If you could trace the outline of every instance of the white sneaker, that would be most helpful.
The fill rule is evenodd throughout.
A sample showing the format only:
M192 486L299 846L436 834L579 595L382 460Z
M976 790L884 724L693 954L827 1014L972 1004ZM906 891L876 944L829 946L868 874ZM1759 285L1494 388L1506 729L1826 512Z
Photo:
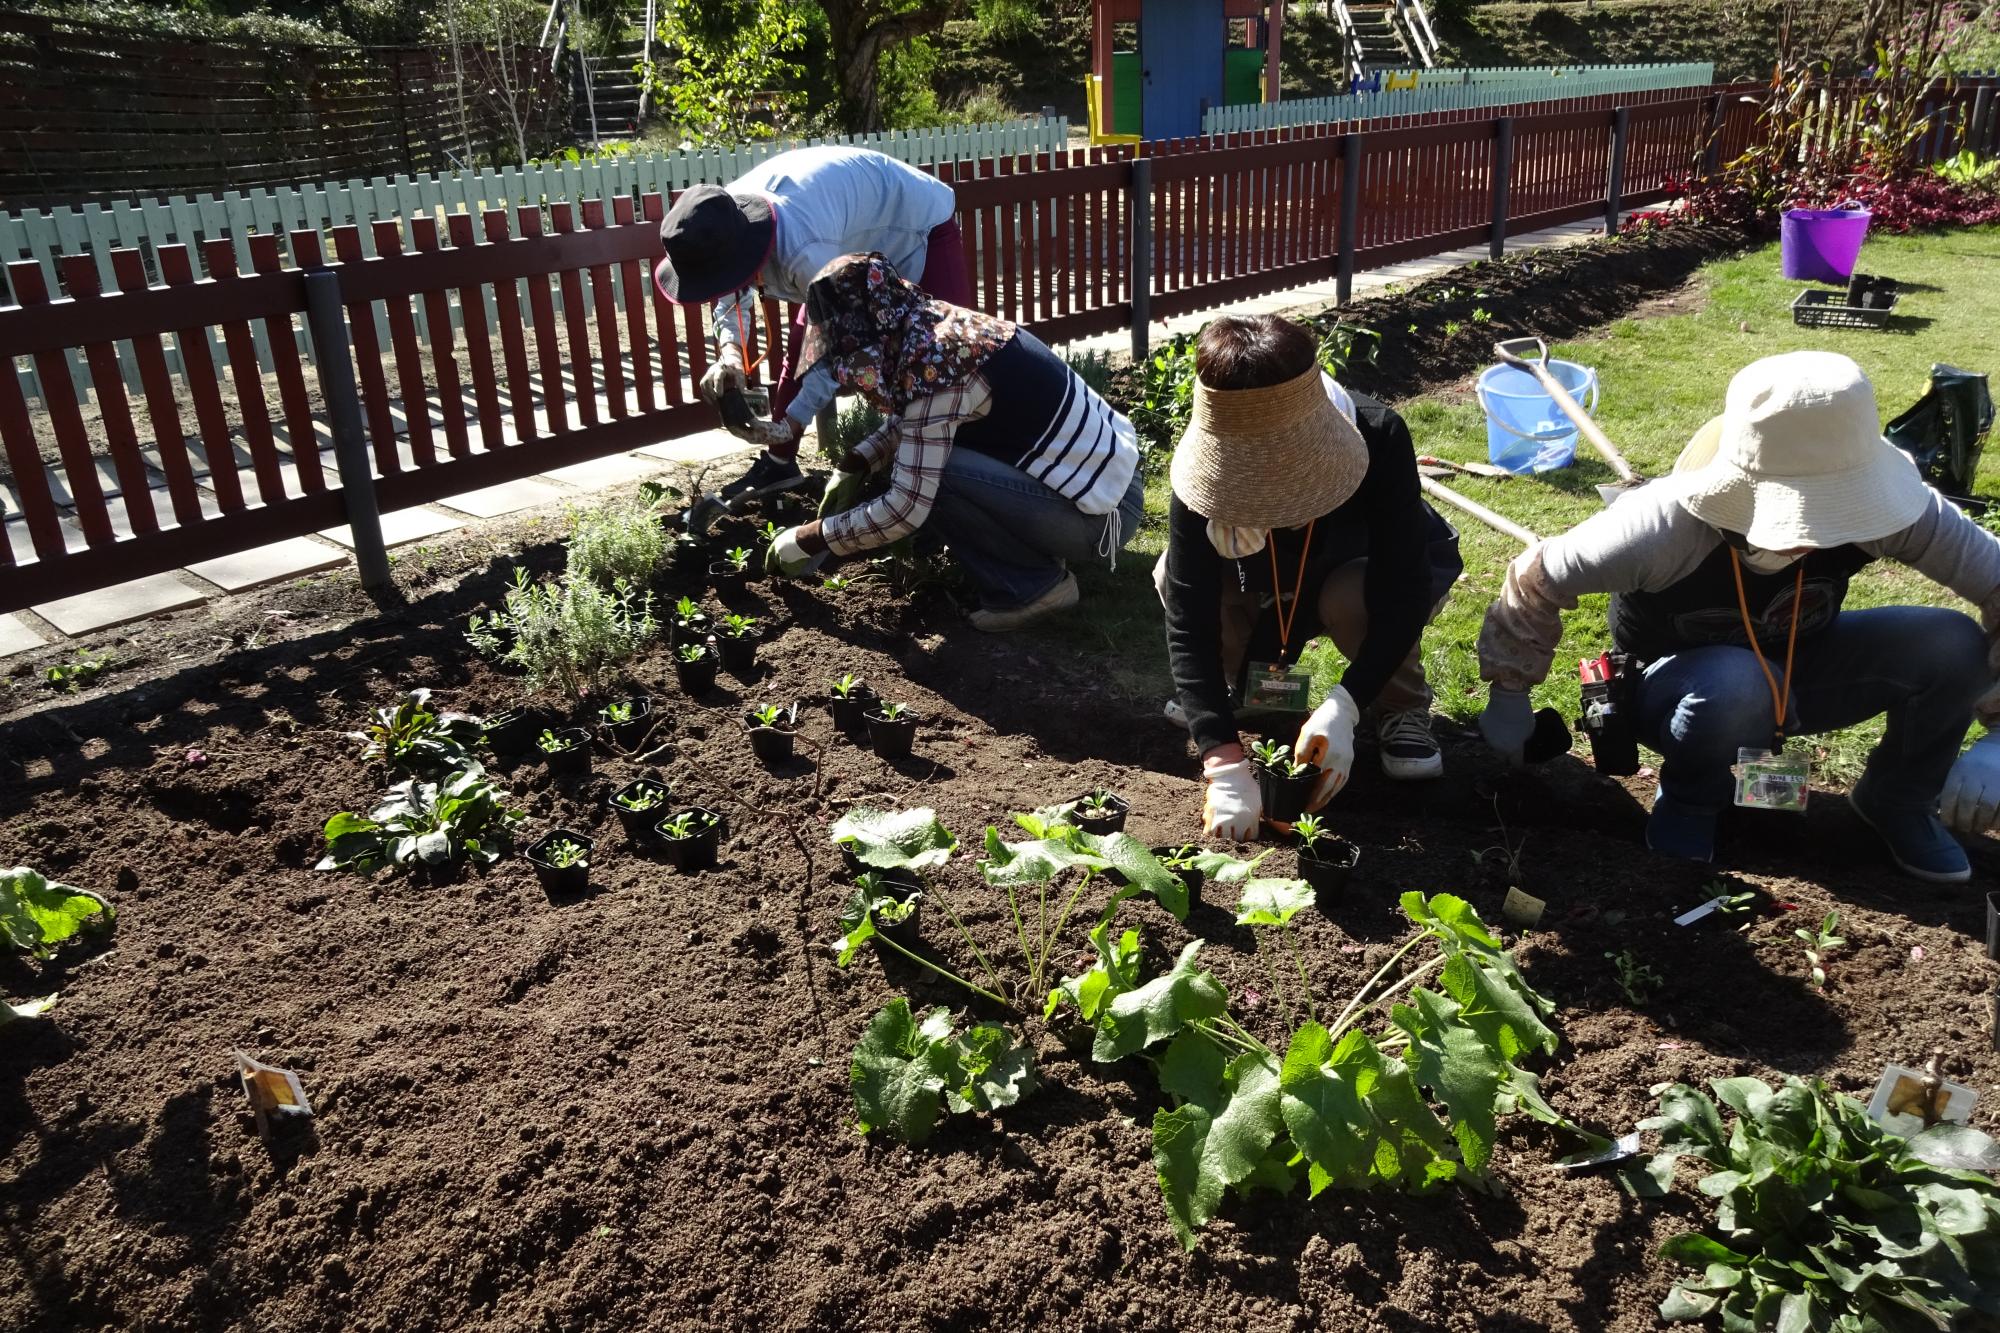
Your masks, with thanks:
M1164 717L1173 724L1183 730L1190 730L1186 711L1178 699L1174 698L1167 701L1162 710Z
M1380 762L1384 775L1393 780L1420 780L1438 777L1444 772L1441 750L1432 733L1429 710L1383 711L1377 722Z
M1017 629L1042 616L1075 607L1080 599L1080 591L1074 574L1066 571L1061 580L1051 589L1033 601L1020 607L1001 610L979 609L970 613L968 619L975 628L988 633L1006 632Z

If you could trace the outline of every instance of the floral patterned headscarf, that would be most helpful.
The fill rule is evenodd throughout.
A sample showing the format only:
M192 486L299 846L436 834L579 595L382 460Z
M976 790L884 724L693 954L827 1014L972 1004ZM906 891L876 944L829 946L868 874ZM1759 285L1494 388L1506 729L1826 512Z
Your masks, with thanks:
M855 253L830 261L814 278L807 291L808 334L802 360L807 367L825 363L839 386L859 393L884 414L900 415L912 400L965 380L1016 334L1015 324L933 299L899 275L883 255Z

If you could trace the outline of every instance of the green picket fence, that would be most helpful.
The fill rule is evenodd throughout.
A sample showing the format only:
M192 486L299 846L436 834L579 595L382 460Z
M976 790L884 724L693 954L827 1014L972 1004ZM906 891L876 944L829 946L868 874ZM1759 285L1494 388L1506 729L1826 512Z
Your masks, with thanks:
M1418 86L1387 91L1216 108L1204 113L1204 134L1238 133L1311 124L1372 120L1509 105L1650 92L1706 86L1713 82L1713 63L1689 62L1669 64L1593 66L1548 66L1514 69L1435 69L1416 71ZM1407 75L1412 71L1384 71L1385 88L1392 73Z
M589 161L554 161L519 167L301 184L297 186L14 212L0 212L0 265L25 259L37 260L51 291L61 290L54 261L61 255L90 255L105 291L118 290L109 255L116 248L137 248L157 282L157 247L226 237L233 244L239 272L251 272L250 235L275 234L288 263L297 264L290 233L358 223L364 250L375 256L372 222L394 219L408 248L411 219L498 208L677 191L699 182L725 183L780 152L810 144L844 144L873 149L918 166L1052 152L1067 146L1067 118L1035 118L1015 121L746 145L615 155ZM271 368L269 349L262 324L253 326L260 365ZM24 394L40 399L39 379L28 369L20 376ZM214 364L224 363L219 333L204 329ZM120 350L128 387L139 387L137 365ZM87 384L79 355L72 351L72 383ZM302 325L296 331L302 356L313 355ZM183 373L177 349L169 347L169 370ZM431 334L420 308L418 329L429 347ZM584 298L587 308L593 298L586 272ZM463 318L452 298L453 325Z

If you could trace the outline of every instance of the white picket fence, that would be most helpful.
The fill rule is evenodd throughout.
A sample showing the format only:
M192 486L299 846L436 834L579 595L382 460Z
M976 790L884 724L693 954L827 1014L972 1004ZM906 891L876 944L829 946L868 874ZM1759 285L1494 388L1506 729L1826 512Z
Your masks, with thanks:
M1368 120L1512 104L1701 86L1713 83L1713 63L1692 63L1598 66L1551 66L1517 69L1436 69L1416 71L1418 86L1387 91L1213 108L1204 113L1204 134L1236 133L1301 125Z
M89 254L105 290L117 289L109 255L114 248L137 248L157 283L157 247L229 238L241 273L254 271L248 247L251 234L274 234L291 264L290 232L357 224L364 253L375 255L372 222L398 221L406 249L411 248L410 218L429 216L439 220L462 210L476 217L483 209L678 191L698 182L726 183L777 153L810 144L848 144L880 151L916 166L1053 151L1067 146L1067 118L1035 118L1016 121L725 147L614 155L589 161L556 161L517 167L333 182L159 199L0 213L0 264L31 258L40 264L50 291L61 291L55 266L58 256ZM139 388L137 364L124 344L117 345L129 388ZM20 369L23 393L39 400L42 389L31 368ZM252 325L261 364L271 365L262 323ZM71 381L87 385L80 356L72 352ZM218 367L225 363L218 336L210 329L211 356ZM416 317L427 347L431 336L420 303ZM297 334L302 355L310 357L313 349L301 326ZM177 348L169 346L169 369L182 374ZM378 310L378 331L386 341L386 327ZM463 319L452 297L453 323Z

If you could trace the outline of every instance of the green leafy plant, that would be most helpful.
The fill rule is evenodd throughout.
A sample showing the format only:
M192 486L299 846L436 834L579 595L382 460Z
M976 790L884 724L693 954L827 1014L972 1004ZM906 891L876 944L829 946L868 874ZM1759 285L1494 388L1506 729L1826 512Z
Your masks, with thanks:
M864 680L849 673L844 675L831 685L832 696L845 700L858 694L865 695L868 691Z
M1948 183L1964 189L1987 193L2000 192L2000 158L1984 158L1967 148L1933 167L1933 173Z
M1821 1082L1788 1077L1778 1089L1751 1077L1712 1080L1713 1098L1686 1083L1655 1087L1662 1114L1640 1124L1661 1137L1649 1174L1664 1183L1676 1158L1694 1157L1714 1169L1698 1183L1701 1194L1715 1201L1714 1231L1677 1234L1661 1247L1661 1256L1701 1271L1680 1279L1659 1308L1667 1322L1693 1322L1719 1315L1724 1329L1907 1331L1996 1326L2000 1311L2000 1186L1987 1174L2000 1169L2000 1144L1968 1126L1945 1123L1906 1139L1874 1125L1861 1102L1829 1091ZM1726 1128L1716 1101L1736 1115Z
M855 889L843 911L841 919L842 935L832 945L839 966L847 967L865 943L877 939L907 955L908 951L878 934L877 921L892 927L908 919L922 899L922 892L914 890L899 895L883 877L873 872L865 872L857 876Z
M851 580L842 575L828 574L822 580L822 588L827 591L837 592L846 590L851 584Z
M1471 318L1474 323L1485 323L1490 321L1491 317L1490 313L1482 307L1478 307L1472 311Z
M718 818L711 813L697 811L684 811L661 823L658 829L661 835L672 840L686 840L718 824Z
M767 546L775 542L784 530L776 521L766 521L760 530L760 535Z
M527 674L530 689L538 690L551 683L578 697L599 686L607 669L634 656L658 634L652 597L621 578L608 590L592 579L567 578L555 583L531 583L525 570L518 570L500 611L471 617L465 637L482 656L516 665Z
M696 143L736 144L773 137L777 130L768 112L775 111L780 125L789 119L804 70L795 57L806 48L810 30L804 12L786 0L751 0L723 11L703 0L665 0L659 10L657 34L662 47L674 56L643 71L654 96L670 121ZM730 14L728 22L718 22L718 12Z
M584 846L572 840L565 838L543 846L538 854L549 865L558 869L587 864L587 852Z
M1794 936L1803 942L1805 955L1814 986L1824 990L1828 984L1825 968L1826 957L1832 950L1845 944L1845 939L1833 933L1838 925L1838 911L1829 911L1817 928L1800 927L1794 930Z
M1321 817L1312 813L1301 814L1292 827L1302 849L1313 855L1318 855L1318 844L1322 838L1332 839L1332 835Z
M1626 949L1615 952L1607 952L1604 957L1612 963L1616 982L1630 1004L1637 1009L1642 1009L1664 983L1664 978L1632 950Z
M675 603L672 617L675 624L683 626L694 626L707 623L709 617L697 602L686 596L681 596Z
M1312 1021L1317 1021L1317 1012L1309 978L1290 924L1298 912L1315 904L1315 889L1301 880L1258 879L1246 882L1238 906L1236 920L1238 925L1276 930L1295 961L1299 982L1300 1003L1296 1006L1286 995L1286 987L1280 980L1275 961L1263 946L1263 931L1256 932L1257 952L1263 956L1270 974L1273 994L1279 998L1288 1024L1295 1021L1295 1010L1301 1007Z
M1443 332L1447 338L1454 337L1461 331L1463 326L1457 320L1450 320L1445 323Z
M996 1024L979 1023L956 1036L949 1010L937 1007L918 1022L905 998L897 997L874 1015L853 1053L850 1075L859 1130L865 1134L879 1129L909 1144L926 1142L944 1113L991 1112L1014 1104L1037 1088L1031 1049Z
M630 811L642 812L658 808L664 804L669 794L665 787L652 783L647 783L632 791L619 793L613 798L618 805Z
M749 548L738 546L727 549L725 553L725 561L739 572L745 571L749 567L753 554Z
M756 633L757 622L754 617L733 613L725 616L717 627L717 633L723 637L734 640L752 636Z
M902 703L885 700L881 702L875 712L881 719L888 721L895 721L902 720L908 712L908 706Z
M490 781L477 763L466 766L437 783L411 779L390 787L384 799L365 816L346 811L335 815L325 825L326 854L315 868L319 870L352 869L367 874L381 867L441 869L467 859L486 865L498 860L512 844L512 831L526 816L506 804L507 792Z
M858 806L839 819L830 829L830 840L864 865L879 870L900 870L925 874L946 864L958 845L955 837L938 819L935 810L924 806L891 813Z
M115 664L112 657L86 649L78 649L71 661L50 666L43 672L48 686L71 693L78 692Z
M634 718L635 702L629 699L608 704L598 710L600 719L609 724L618 725L631 722Z
M0 873L0 936L11 949L27 952L38 958L49 958L56 947L75 938L81 933L110 927L117 915L110 902L92 891L57 882L28 867L18 866Z
M1154 451L1148 457L1163 457L1176 448L1191 416L1196 378L1196 348L1199 333L1180 333L1158 347L1139 366L1138 398L1130 414L1134 425Z
M1282 777L1298 777L1312 771L1313 765L1294 761L1290 745L1267 739L1259 739L1250 746L1251 755L1258 765Z
M675 655L678 660L683 663L693 664L702 661L708 654L708 650L705 644L699 643L687 643L679 646L675 649Z
M751 715L758 725L764 727L781 727L785 729L795 728L797 721L797 703L787 706L781 706L774 704L764 704L753 710Z
M1381 339L1375 330L1336 321L1324 328L1320 335L1316 356L1317 364L1337 378L1343 374L1357 357L1367 362L1374 362Z
M1078 811L1096 816L1108 816L1116 813L1118 798L1106 789L1097 789L1081 798L1076 804Z
M567 572L570 579L591 581L612 588L622 581L633 587L644 587L664 560L668 537L647 501L636 499L628 501L612 501L593 509L573 509L568 512L569 533L566 545Z
M574 748L579 744L578 738L560 734L550 729L545 728L539 734L536 741L537 747L544 753L553 754L565 752Z
M373 722L350 737L367 741L364 759L383 758L390 769L429 773L442 768L459 768L473 759L473 749L485 735L486 726L478 719L461 713L435 712L429 704L431 690L420 688L409 691L397 704L375 710Z

